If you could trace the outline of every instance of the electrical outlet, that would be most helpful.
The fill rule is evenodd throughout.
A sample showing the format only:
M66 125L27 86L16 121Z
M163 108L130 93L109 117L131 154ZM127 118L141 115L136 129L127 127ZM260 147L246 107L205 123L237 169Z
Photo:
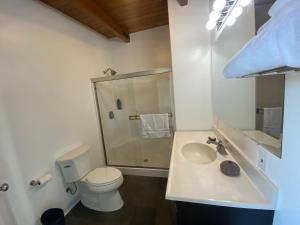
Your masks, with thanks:
M260 150L259 153L259 157L258 161L259 159L258 164L259 168L263 170L264 172L266 168L266 152L262 150Z

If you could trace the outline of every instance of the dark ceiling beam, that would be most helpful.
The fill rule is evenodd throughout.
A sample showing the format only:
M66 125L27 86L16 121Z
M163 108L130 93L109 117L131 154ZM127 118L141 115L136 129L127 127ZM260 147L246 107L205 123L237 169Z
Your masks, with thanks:
M180 6L186 6L188 4L188 0L177 0Z
M130 42L130 38L128 34L122 30L118 23L115 22L98 4L93 0L80 0L80 3L88 10L96 16L97 16L105 28L108 30L117 37L124 41L125 42Z

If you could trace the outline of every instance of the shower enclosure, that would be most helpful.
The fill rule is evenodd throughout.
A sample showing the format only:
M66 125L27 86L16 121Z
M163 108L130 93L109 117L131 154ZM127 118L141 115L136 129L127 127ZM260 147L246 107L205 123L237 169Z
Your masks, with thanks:
M163 169L168 169L171 155L174 125L173 120L174 113L172 112L173 106L170 77L171 73L170 69L157 69L159 70L148 71L97 78L92 79L95 90L96 100L105 154L106 164L111 166L122 167L156 168ZM146 138L141 136L141 124L140 115L145 114L161 114L168 113L169 119L169 126L171 133L171 137L153 138Z

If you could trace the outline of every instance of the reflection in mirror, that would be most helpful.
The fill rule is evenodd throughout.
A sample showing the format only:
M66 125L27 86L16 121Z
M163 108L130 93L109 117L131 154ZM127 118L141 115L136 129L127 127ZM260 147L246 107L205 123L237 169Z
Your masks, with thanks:
M223 75L223 70L228 61L256 34L258 27L268 18L265 15L271 5L269 0L265 2L261 0L255 2L258 4L249 6L240 17L238 17L235 24L230 27L226 27L218 37L213 40L212 59L213 106L216 117L231 126L239 129L246 135L264 147L277 156L281 157L281 148L282 126L283 114L284 92L284 75L266 76L237 79L226 79Z

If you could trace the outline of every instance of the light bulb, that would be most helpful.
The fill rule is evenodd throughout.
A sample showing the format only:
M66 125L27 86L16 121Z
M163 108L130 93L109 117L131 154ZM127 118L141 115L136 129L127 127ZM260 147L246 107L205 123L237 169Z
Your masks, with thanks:
M217 21L221 15L222 14L218 11L215 11L215 10L211 12L209 18L211 21Z
M215 28L216 24L216 22L211 20L209 20L206 24L206 29L209 30L213 30Z
M244 7L250 4L251 2L251 0L240 0L239 3L240 6Z
M226 5L226 0L215 0L214 4L213 5L213 9L216 11L222 11L223 9Z
M236 18L238 17L242 14L243 10L244 9L240 6L237 6L232 10L231 15Z
M229 16L226 21L226 25L228 26L232 26L236 21L236 18L232 16Z

